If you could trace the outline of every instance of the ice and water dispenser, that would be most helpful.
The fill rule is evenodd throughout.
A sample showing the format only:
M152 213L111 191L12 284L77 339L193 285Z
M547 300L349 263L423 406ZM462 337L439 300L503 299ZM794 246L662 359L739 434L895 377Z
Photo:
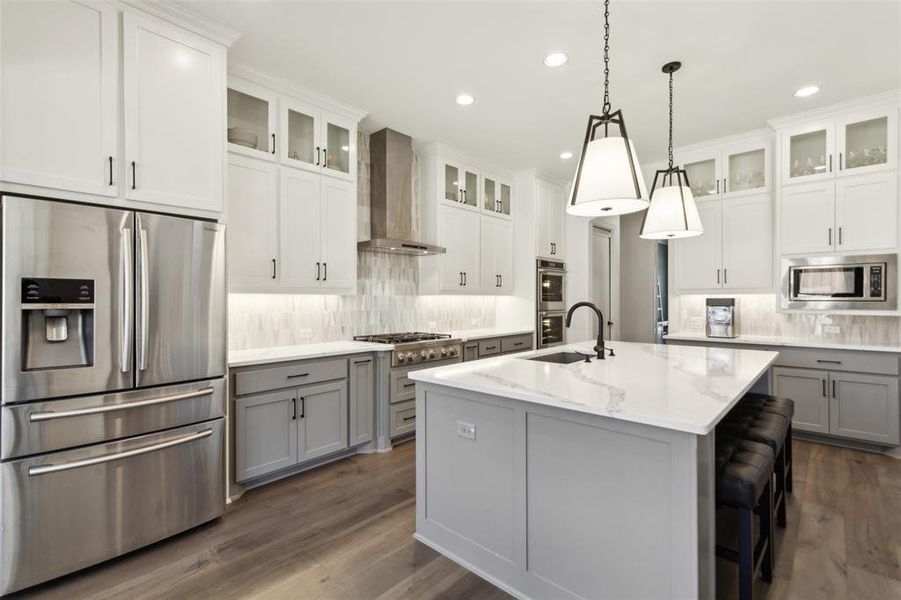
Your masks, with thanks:
M87 279L35 278L23 278L21 293L23 336L23 371L90 366L94 364L94 318L95 298L94 281Z

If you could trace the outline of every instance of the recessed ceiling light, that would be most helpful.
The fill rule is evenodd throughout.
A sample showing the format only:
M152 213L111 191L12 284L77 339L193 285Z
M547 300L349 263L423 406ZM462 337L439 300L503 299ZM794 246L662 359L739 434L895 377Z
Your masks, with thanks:
M804 86L797 90L794 94L795 97L802 98L811 96L819 92L820 88L814 85L809 86Z
M545 66L552 67L559 67L563 65L568 61L568 57L565 53L559 52L555 52L546 56L543 62Z
M563 151L565 152L560 153L559 157L564 160L567 160L572 158L573 157L573 153L568 151Z
M473 104L474 100L473 96L469 94L464 93L456 96L455 100L456 104L463 106L467 106Z

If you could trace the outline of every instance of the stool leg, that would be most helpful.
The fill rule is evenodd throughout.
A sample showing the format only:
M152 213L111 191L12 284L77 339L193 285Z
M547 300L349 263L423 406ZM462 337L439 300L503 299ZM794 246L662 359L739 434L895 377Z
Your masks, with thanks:
M739 531L739 600L752 600L753 596L754 568L753 509L738 509Z
M760 501L760 537L765 539L765 547L761 569L762 573L762 579L767 582L771 582L774 563L774 540L773 517L773 489L772 484L767 484Z
M776 521L779 527L785 528L787 522L786 507L786 450L784 446L783 449L776 458L775 463L775 479L776 483L774 492L776 513Z
M786 454L786 464L787 462L785 485L785 489L788 494L792 494L793 488L793 477L792 434L792 430L791 423L789 423L785 444Z

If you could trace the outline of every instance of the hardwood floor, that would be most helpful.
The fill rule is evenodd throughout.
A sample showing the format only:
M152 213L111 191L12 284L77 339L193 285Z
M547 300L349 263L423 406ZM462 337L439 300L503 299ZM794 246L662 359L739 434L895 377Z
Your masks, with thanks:
M411 538L414 526L414 443L407 443L389 453L357 456L247 493L218 521L107 563L27 591L17 597L110 599L195 598L411 599L506 599L508 595ZM773 600L819 598L901 598L901 461L866 453L797 441L795 448L795 494L789 501L789 528L778 532L775 578L771 585L759 583L759 597ZM719 598L735 598L735 568L723 561L718 563Z

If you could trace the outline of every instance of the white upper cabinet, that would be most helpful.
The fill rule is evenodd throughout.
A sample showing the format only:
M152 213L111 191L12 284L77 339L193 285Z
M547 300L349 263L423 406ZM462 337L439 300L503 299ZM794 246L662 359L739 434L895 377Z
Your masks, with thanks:
M273 163L230 154L228 162L226 218L229 225L227 239L227 259L229 278L229 286L232 291L253 291L257 288L276 286L278 273L278 195L277 168Z
M441 187L443 191L442 197L444 201L458 204L463 208L467 208L475 210L479 210L479 174L477 170L471 167L466 167L455 161L441 160Z
M677 163L685 169L693 196L697 199L720 197L733 197L757 194L770 190L772 186L771 152L772 144L770 135L760 135L738 141L728 142L714 142L700 149L688 150L676 150Z
M323 264L323 273L322 286L335 292L342 291L353 293L357 279L356 221L357 215L355 186L349 182L328 178L322 178L320 194L321 228L322 235L321 260Z
M275 93L260 86L235 77L229 77L227 93L227 130L228 150L233 153L242 154L265 160L274 161L277 155L277 139L276 134L278 110L278 99Z
M46 188L115 197L118 193L120 168L117 147L117 127L119 115L118 86L118 12L114 5L74 2L3 1L0 7L0 180Z
M503 218L511 218L512 214L512 185L508 180L502 179L490 173L483 172L481 175L482 186L481 190L482 208L483 212L495 216Z
M685 170L693 197L698 200L710 197L719 197L722 189L721 178L721 168L719 154L715 149L679 154L678 162Z
M722 204L718 201L702 201L697 203L698 212L705 232L701 236L669 241L676 255L676 266L677 290L682 291L694 291L714 289L722 287Z
M897 105L884 108L856 111L828 119L786 127L780 131L781 143L781 168L783 185L830 179L874 172L897 168Z
M562 261L564 257L564 244L566 199L561 187L538 178L536 185L536 207L535 216L537 232L537 256Z
M336 177L354 182L356 175L356 137L357 125L355 121L327 112L307 103L292 99L282 99L280 126L282 140L280 144L280 161L286 165Z
M440 292L478 293L480 289L480 222L478 214L458 207L450 206L441 206L439 210L439 243L447 249L446 254L435 257L440 264Z
M507 294L512 293L513 285L513 232L512 223L504 219L495 217L482 218L481 229L481 284L483 292L488 293Z
M126 13L123 18L124 93L126 182L126 198L130 200L216 212L223 209L224 118L225 52L222 46L155 18Z
M780 245L782 254L800 254L830 251L834 248L835 229L834 224L835 200L834 186L832 182L822 181L782 188L781 195Z
M882 171L854 177L845 177L835 180L835 216L836 230L834 238L835 250L848 251L891 249L897 247L898 211L897 174L893 171Z

